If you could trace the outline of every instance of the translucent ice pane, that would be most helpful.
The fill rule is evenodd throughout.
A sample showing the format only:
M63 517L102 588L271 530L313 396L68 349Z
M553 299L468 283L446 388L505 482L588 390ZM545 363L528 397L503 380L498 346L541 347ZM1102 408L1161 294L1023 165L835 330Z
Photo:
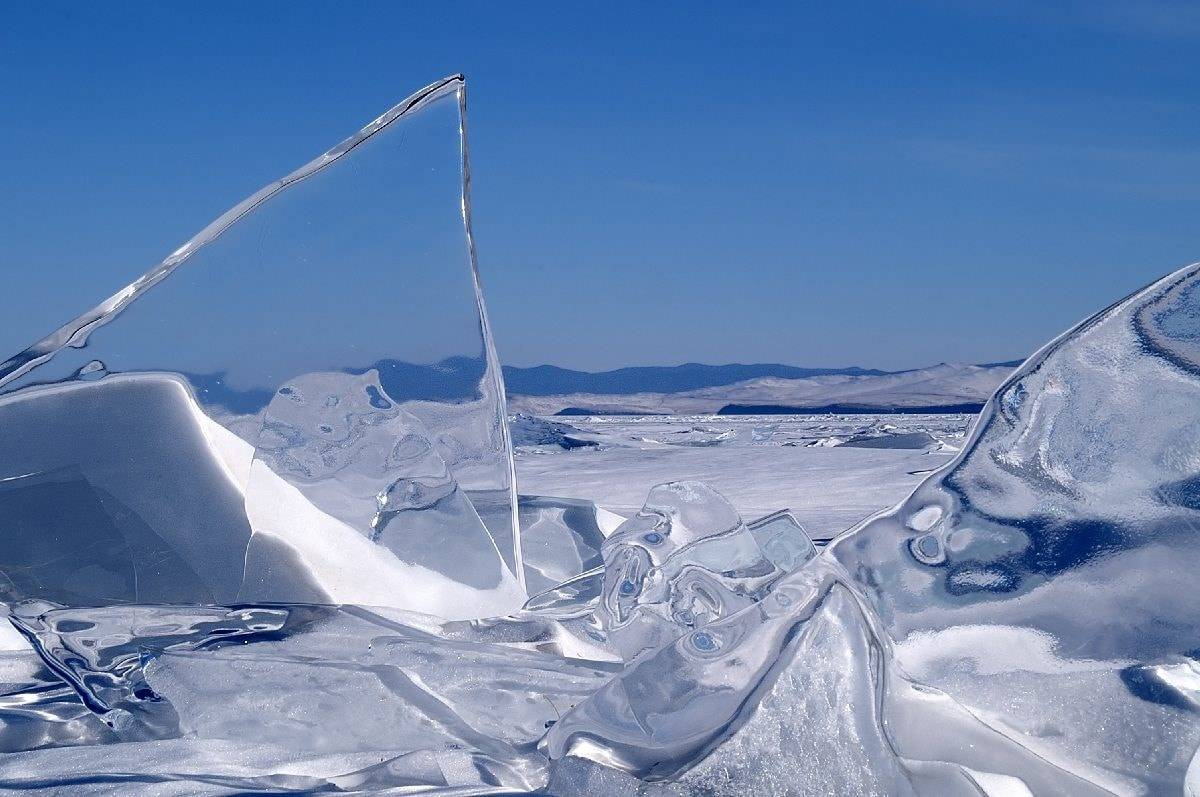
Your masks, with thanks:
M781 510L746 524L747 528L765 557L767 558L783 571L791 571L817 555L817 549L798 520L788 510Z
M620 522L620 518L597 507L594 503L585 500L521 495L518 500L526 579L531 595L572 579L603 564L600 549L605 538L603 523Z
M463 618L497 615L519 607L525 598L502 382L479 287L470 232L463 80L454 76L421 90L324 155L236 206L152 270L106 301L0 366L0 545L1 597L9 601L35 597L76 605L128 602L302 601L386 605Z

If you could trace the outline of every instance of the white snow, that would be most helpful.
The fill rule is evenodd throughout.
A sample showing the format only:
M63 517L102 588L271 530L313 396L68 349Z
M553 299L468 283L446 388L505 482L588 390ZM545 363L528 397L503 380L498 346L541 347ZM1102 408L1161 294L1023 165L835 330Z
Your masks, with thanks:
M953 453L944 449L946 443L961 443L972 416L960 415L776 416L573 417L570 422L600 447L549 454L518 451L515 459L521 493L588 499L609 510L628 516L639 510L651 486L668 481L700 480L722 493L747 520L789 507L814 539L827 539L867 516L902 500L925 476L913 472L932 470L948 461ZM846 439L860 434L905 434L925 431L937 442L925 449L825 447L811 444L831 438ZM663 442L694 437L721 438L719 444L700 447Z

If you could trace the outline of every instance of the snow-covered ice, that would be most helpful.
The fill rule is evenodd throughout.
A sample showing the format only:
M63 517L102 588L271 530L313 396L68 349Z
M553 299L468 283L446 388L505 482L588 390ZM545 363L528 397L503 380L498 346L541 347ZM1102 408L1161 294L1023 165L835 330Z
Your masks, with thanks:
M946 463L961 444L974 416L958 415L748 416L617 416L569 418L573 436L598 444L596 448L551 452L516 449L516 466L521 492L586 499L625 516L638 511L652 486L677 479L706 482L732 503L747 520L784 508L790 509L815 539L828 539L876 511L887 508L905 497L930 471ZM925 433L933 439L923 448L891 448L886 445L890 437ZM856 438L880 440L879 449L840 445ZM723 437L719 444L696 447L678 442L697 438Z
M568 393L548 395L516 395L511 397L510 409L516 412L544 416L585 411L601 414L731 414L737 406L786 407L834 407L839 405L855 411L882 411L886 408L944 407L967 404L981 405L1012 370L1012 364L941 364L931 367L900 372L875 374L828 374L789 378L762 377L709 387L667 393L655 392L609 394L601 393Z

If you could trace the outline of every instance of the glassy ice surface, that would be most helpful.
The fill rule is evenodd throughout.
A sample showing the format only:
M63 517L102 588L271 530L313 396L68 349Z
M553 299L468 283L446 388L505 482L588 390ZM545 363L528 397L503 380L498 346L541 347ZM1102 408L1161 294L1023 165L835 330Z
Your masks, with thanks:
M720 642L701 629L756 602L784 572L766 555L732 506L712 489L698 482L678 482L658 486L652 489L642 510L613 533L603 544L604 584L596 615L614 645L628 663L693 631L692 642L703 650Z
M469 228L461 78L450 78L421 90L328 153L236 206L154 269L99 306L0 366L0 573L0 593L8 602L37 598L75 606L125 602L266 602L358 603L412 609L450 618L502 615L525 601L503 390L476 274Z
M427 87L326 156L248 200L118 296L3 365L0 389L0 592L8 622L0 626L0 787L62 794L403 793L605 795L877 794L882 795L1200 794L1200 600L1193 586L1200 542L1200 265L1187 268L1112 306L1039 351L997 391L959 454L900 503L818 549L787 510L746 523L724 498L698 481L655 486L640 511L624 521L584 500L515 495L502 387L475 274L465 210L461 78ZM558 429L523 418L530 445L564 447Z
M898 508L837 541L831 551L892 646L895 669L940 693L1014 742L1074 777L1116 793L1178 793L1200 740L1197 669L1200 641L1200 595L1192 586L1200 552L1200 267L1191 265L1091 318L1035 354L995 393L969 443L953 463L925 482ZM979 756L974 768L989 769Z
M521 495L518 502L525 576L531 594L556 587L582 573L603 567L603 560L600 552L606 537L624 521L620 516L597 507L593 502L583 500Z
M803 527L789 511L782 510L748 523L747 528L763 555L782 571L792 571L816 555L818 550Z

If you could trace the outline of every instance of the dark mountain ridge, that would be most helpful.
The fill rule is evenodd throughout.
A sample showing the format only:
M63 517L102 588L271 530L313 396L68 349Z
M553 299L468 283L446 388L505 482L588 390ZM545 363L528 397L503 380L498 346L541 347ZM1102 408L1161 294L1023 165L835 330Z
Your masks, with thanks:
M830 375L865 376L879 376L909 371L888 371L858 367L834 368L810 368L771 363L710 365L697 363L686 363L681 365L628 367L600 372L589 372L548 365L530 367L502 366L508 394L528 396L548 396L580 393L610 395L629 395L641 393L674 393L728 385L748 380L769 377L792 379ZM999 363L986 363L983 367L1018 366L1021 359Z
M600 372L588 372L546 365L524 368L505 365L503 370L507 391L515 395L543 396L576 393L590 393L612 395L629 395L639 393L671 393L727 385L747 380L768 377L796 379L815 376L834 375L869 376L890 373L885 371L855 367L841 368L809 368L777 364L739 364L709 365L697 363L687 363L682 365L629 367Z

